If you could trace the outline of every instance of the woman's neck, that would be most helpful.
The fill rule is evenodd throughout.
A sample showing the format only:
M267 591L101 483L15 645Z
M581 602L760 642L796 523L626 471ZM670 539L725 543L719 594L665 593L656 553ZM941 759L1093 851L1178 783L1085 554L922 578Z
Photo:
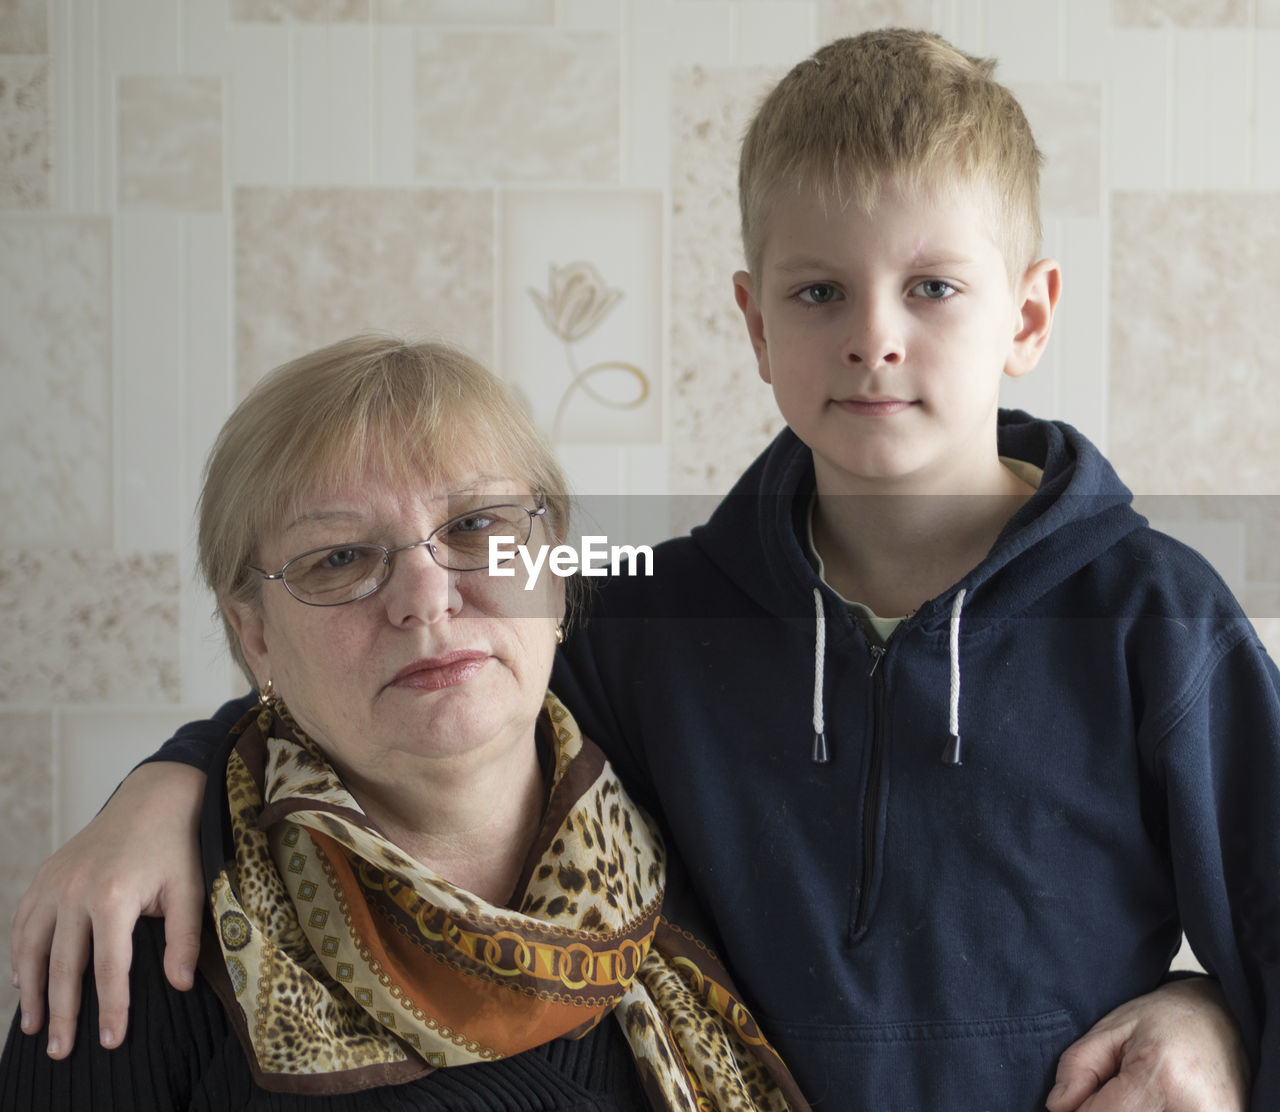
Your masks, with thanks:
M350 792L382 834L445 880L498 906L509 901L542 817L547 792L533 738L512 753L483 753L430 761L413 776L402 770L375 783L339 769Z

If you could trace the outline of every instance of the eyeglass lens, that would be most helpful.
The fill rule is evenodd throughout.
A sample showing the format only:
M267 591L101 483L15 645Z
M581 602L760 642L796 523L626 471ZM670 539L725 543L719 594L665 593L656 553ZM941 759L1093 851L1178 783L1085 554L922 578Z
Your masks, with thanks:
M393 557L396 552L374 544L357 543L326 547L310 551L290 560L283 569L283 581L289 592L302 601L320 605L335 605L360 599L374 592L390 575ZM491 540L497 539L507 549L527 543L532 531L532 518L528 510L519 505L502 505L481 508L449 520L431 535L428 550L437 564L450 570L469 571L488 567Z

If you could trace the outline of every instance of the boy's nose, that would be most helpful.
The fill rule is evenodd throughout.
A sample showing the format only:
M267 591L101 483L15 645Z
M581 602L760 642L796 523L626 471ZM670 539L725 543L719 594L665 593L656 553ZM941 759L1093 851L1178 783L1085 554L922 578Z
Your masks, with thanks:
M902 358L902 353L897 345L861 345L861 349L871 352L880 352L874 355L863 355L860 350L850 349L847 353L847 360L854 364L866 364L872 368L884 365L894 365L900 363Z
M891 366L902 363L904 352L904 343L894 326L891 315L885 312L879 306L867 305L859 316L845 343L845 362L856 365L864 365L872 369L886 365Z
M446 569L438 565L423 545L395 553L390 576L379 592L391 623L399 626L417 621L429 624L461 607L459 584L461 573Z

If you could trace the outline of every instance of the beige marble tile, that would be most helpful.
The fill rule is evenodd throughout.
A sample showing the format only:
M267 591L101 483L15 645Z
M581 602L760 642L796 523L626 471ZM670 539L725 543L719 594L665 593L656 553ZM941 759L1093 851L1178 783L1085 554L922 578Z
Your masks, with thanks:
M118 556L102 548L7 550L0 571L0 626L8 632L0 642L0 702L133 702L147 704L174 702L179 698L179 584L177 555L157 553Z
M49 95L49 62L47 58L0 56L0 208L37 208L50 204L51 146Z
M215 77L174 77L126 76L119 79L117 100L119 199L120 206L187 211L220 211L222 207L223 163L222 81Z
M5 816L0 831L0 967L7 971L12 919L18 903L40 863L53 849L53 725L51 712L0 711L0 815ZM0 978L0 1014L6 1025L18 1001L17 991L11 988L7 974Z
M1045 218L1098 216L1100 207L1101 171L1101 87L1093 84L1056 83L1018 83L1011 87L1021 104L1045 158L1041 181L1042 212Z
M931 0L817 0L817 38L821 43L835 38L854 35L880 27L893 26L928 28L933 26L933 5Z
M416 38L414 83L415 106L415 169L419 177L439 182L491 180L501 182L576 181L586 183L617 183L619 172L619 113L620 57L618 36L589 33L528 34L499 32L420 32Z
M485 190L344 188L291 189L246 187L235 191L235 261L237 382L241 393L273 366L357 331L373 329L412 335L442 335L486 361L491 360L494 300L492 192Z
M1280 315L1275 314L1269 294L1280 282L1280 194L1230 192L1116 193L1112 207L1111 348L1109 413L1111 453L1121 475L1138 491L1203 494L1274 494L1280 492L1280 437L1276 436L1274 416L1280 409L1280 381L1274 373L1275 352L1280 349Z
M0 385L5 400L0 407L0 513L7 545L111 543L111 227L107 218L45 218L37 219L0 218Z
M1244 27L1249 25L1249 0L1112 0L1112 23L1118 27Z
M230 0L230 13L233 20L271 22L293 21L304 22L343 22L366 21L370 18L372 0Z
M231 0L231 16L235 20L263 22L380 22L390 24L453 25L549 26L555 24L555 0Z
M741 136L755 105L780 74L768 69L705 69L680 68L673 77L671 261L671 347L670 484L674 494L723 493L782 425L768 386L759 379L744 325L733 299L732 274L743 266L736 192L736 169Z
M48 53L48 0L0 0L0 54L14 54L37 55Z
M1246 570L1248 580L1280 584L1280 498L1260 496L1241 499L1240 513L1246 527ZM1280 607L1267 616L1280 618Z
M414 23L428 25L466 24L471 26L488 25L523 26L554 25L556 16L554 0L373 0L375 20L387 23Z
M1280 660L1280 582L1248 583L1240 601L1246 614L1262 636L1269 652Z

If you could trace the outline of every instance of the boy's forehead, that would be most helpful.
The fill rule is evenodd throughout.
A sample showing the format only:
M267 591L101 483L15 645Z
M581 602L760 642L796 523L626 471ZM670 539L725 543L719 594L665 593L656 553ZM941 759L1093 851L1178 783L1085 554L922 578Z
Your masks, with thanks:
M857 199L814 184L781 191L773 199L764 237L764 257L791 267L813 249L835 249L850 235L871 239L878 245L917 261L944 251L955 253L966 246L989 245L1000 248L1001 207L993 189L984 183L957 181L935 184L908 184L888 180L872 197Z

